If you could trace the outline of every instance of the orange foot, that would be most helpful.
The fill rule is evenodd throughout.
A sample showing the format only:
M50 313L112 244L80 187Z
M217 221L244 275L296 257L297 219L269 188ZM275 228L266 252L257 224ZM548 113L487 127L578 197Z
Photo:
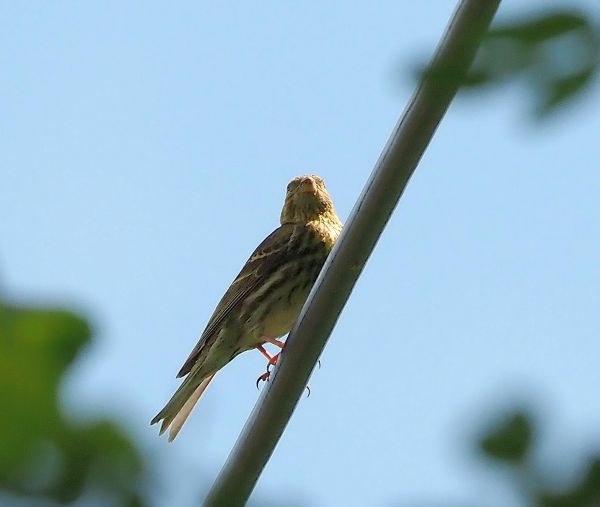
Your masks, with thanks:
M265 382L269 381L270 376L271 372L270 373L269 367L271 364L270 362L267 368L267 371L258 377L256 381L256 385L257 389L259 389L259 385L261 381ZM309 385L306 385L307 395L307 397L309 397L311 393L311 389Z
M262 345L258 345L256 348L267 358L268 362L267 368L268 370L270 366L272 366L276 364L280 354L279 353L273 356L272 356L266 351Z
M265 349L262 344L256 346L256 348L261 354L267 358L268 362L267 367L267 371L260 376L258 378L256 382L257 388L261 381L268 381L270 376L270 371L271 367L275 365L279 359L280 353L272 356ZM282 349L285 344L275 339L268 337L262 337L265 341L264 343L268 342Z
M277 362L279 358L280 354L279 353L274 356L270 357L269 361L267 365L267 369L266 372L259 376L256 382L256 385L258 389L258 387L260 382L263 381L265 382L269 380L271 372L271 367L275 365Z
M279 359L280 353L272 356L268 353L262 345L258 345L256 349L267 358L268 362L267 367L267 371L258 377L256 383L257 389L260 382L263 381L265 382L269 380L271 367L275 365ZM275 340L268 338L264 338L271 343L277 344L281 348L283 348L283 344Z
M271 372L271 367L275 365L279 359L280 353L272 356L266 351L262 345L256 346L257 350L266 357L268 361L267 368L266 372L259 376L256 381L257 390L261 381L264 382L270 381L269 380ZM262 337L265 341L277 346L282 349L283 349L286 344L275 339L267 337ZM307 397L309 397L311 393L311 390L309 385L306 386L307 393ZM318 359L318 367L320 368L322 363Z

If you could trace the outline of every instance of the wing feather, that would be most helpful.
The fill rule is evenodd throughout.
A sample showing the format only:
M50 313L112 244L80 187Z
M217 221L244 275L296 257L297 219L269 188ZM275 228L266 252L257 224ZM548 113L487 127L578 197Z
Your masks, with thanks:
M217 306L198 342L183 365L177 376L181 377L187 375L199 358L203 347L215 337L225 320L237 309L241 306L247 297L263 284L268 277L276 268L289 259L289 248L294 232L295 227L290 224L284 224L270 234L254 251Z

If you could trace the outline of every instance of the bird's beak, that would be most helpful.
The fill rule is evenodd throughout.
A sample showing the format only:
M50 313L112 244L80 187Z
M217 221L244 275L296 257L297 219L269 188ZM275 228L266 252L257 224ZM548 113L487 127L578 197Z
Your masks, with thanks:
M299 192L303 193L307 193L316 194L318 190L317 187L316 182L311 178L305 178L301 183L298 189Z

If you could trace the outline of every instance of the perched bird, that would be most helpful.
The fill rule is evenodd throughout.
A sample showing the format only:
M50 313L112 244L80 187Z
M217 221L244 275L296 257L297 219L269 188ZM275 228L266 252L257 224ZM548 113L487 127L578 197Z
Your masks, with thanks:
M197 344L177 375L185 379L164 408L152 419L151 424L162 421L160 435L171 427L169 442L175 438L196 403L216 373L240 353L252 349L257 349L268 358L270 364L275 364L278 355L272 356L262 347L267 342L283 348L283 343L276 339L289 333L326 259L341 231L342 224L337 216L331 199L320 176L312 175L296 177L288 185L279 227L268 236L254 251L217 306ZM267 373L259 378L265 380L269 377Z

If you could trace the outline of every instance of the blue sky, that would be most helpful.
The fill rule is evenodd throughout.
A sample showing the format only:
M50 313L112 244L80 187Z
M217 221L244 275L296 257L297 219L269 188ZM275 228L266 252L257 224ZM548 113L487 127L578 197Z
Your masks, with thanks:
M259 353L246 353L229 366L212 386L175 443L169 446L147 423L178 385L174 378L222 294L254 247L277 225L286 184L295 174L318 173L324 178L341 217L345 220L412 91L411 68L432 53L455 2L282 2L176 2L100 2L1 2L0 167L0 279L3 292L15 299L73 306L91 317L97 331L96 343L67 380L65 402L93 414L117 410L148 451L161 459L156 505L190 506L218 472L259 395L253 383L265 364ZM311 380L312 396L302 401L252 497L258 502L321 507L407 504L429 500L464 502L487 495L489 505L505 505L486 494L498 487L478 467L468 447L482 420L516 401L532 402L543 416L547 457L600 442L600 367L600 263L600 171L600 91L597 85L572 107L538 127L526 115L531 99L519 84L477 97L459 97L450 109L360 279ZM553 1L504 2L501 14L520 13ZM575 3L592 10L594 1Z

